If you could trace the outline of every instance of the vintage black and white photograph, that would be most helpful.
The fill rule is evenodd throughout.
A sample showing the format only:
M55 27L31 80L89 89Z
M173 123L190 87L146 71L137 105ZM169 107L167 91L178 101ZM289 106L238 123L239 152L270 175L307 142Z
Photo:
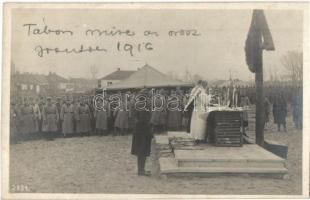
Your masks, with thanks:
M94 195L118 199L139 198L204 198L220 196L245 195L249 197L305 197L309 196L309 162L308 131L305 95L307 95L306 73L309 62L308 52L308 10L307 3L182 3L78 3L74 4L56 3L5 3L4 8L4 31L2 89L2 112L3 198L10 199L36 198L53 199L61 198L67 194L66 199L84 198L89 199Z

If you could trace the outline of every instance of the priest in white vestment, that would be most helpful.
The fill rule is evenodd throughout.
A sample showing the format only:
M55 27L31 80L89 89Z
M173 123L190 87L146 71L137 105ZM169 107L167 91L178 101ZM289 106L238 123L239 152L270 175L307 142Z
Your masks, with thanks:
M192 102L194 105L194 110L193 108L192 115L190 125L190 135L197 140L205 140L206 136L207 116L207 107L209 103L210 99L210 96L206 93L206 89L203 86L202 82L201 81L192 89L189 100L186 106L185 105L185 110Z

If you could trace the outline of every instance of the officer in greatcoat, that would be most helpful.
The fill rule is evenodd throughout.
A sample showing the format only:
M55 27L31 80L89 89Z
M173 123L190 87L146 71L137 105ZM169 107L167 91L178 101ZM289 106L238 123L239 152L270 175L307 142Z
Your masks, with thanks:
M135 110L134 114L135 120L135 126L132 139L132 147L131 152L132 154L137 156L138 166L138 175L141 176L149 176L151 172L145 171L145 164L146 158L150 155L151 147L151 141L153 136L152 134L150 122L151 114L150 109L150 103L148 99L148 93L146 89L143 89L136 98Z

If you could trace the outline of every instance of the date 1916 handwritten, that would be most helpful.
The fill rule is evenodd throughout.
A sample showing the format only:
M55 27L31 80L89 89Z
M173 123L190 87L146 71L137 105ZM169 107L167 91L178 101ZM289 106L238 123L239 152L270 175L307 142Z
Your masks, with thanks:
M34 50L39 57L44 57L44 56L52 53L57 54L74 54L89 53L100 52L107 53L108 51L107 49L99 46L90 46L86 47L82 44L77 48L70 48L66 47L64 48L56 47L50 48L52 47L42 47L41 45L37 45L34 49ZM116 47L116 51L119 52L127 52L130 56L134 56L138 53L144 52L147 51L151 51L154 49L152 43L148 42L144 42L136 44L123 42L117 42Z

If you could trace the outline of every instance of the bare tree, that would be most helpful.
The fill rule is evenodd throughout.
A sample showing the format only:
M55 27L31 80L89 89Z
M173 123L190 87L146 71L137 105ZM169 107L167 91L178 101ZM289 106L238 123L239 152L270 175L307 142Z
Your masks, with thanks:
M281 61L282 64L286 69L288 73L287 75L288 75L293 83L299 82L302 81L303 73L303 53L298 51L288 51L287 53L282 56Z
M93 80L97 79L97 75L99 71L98 67L96 65L92 65L90 68L90 71L92 79L95 79Z

